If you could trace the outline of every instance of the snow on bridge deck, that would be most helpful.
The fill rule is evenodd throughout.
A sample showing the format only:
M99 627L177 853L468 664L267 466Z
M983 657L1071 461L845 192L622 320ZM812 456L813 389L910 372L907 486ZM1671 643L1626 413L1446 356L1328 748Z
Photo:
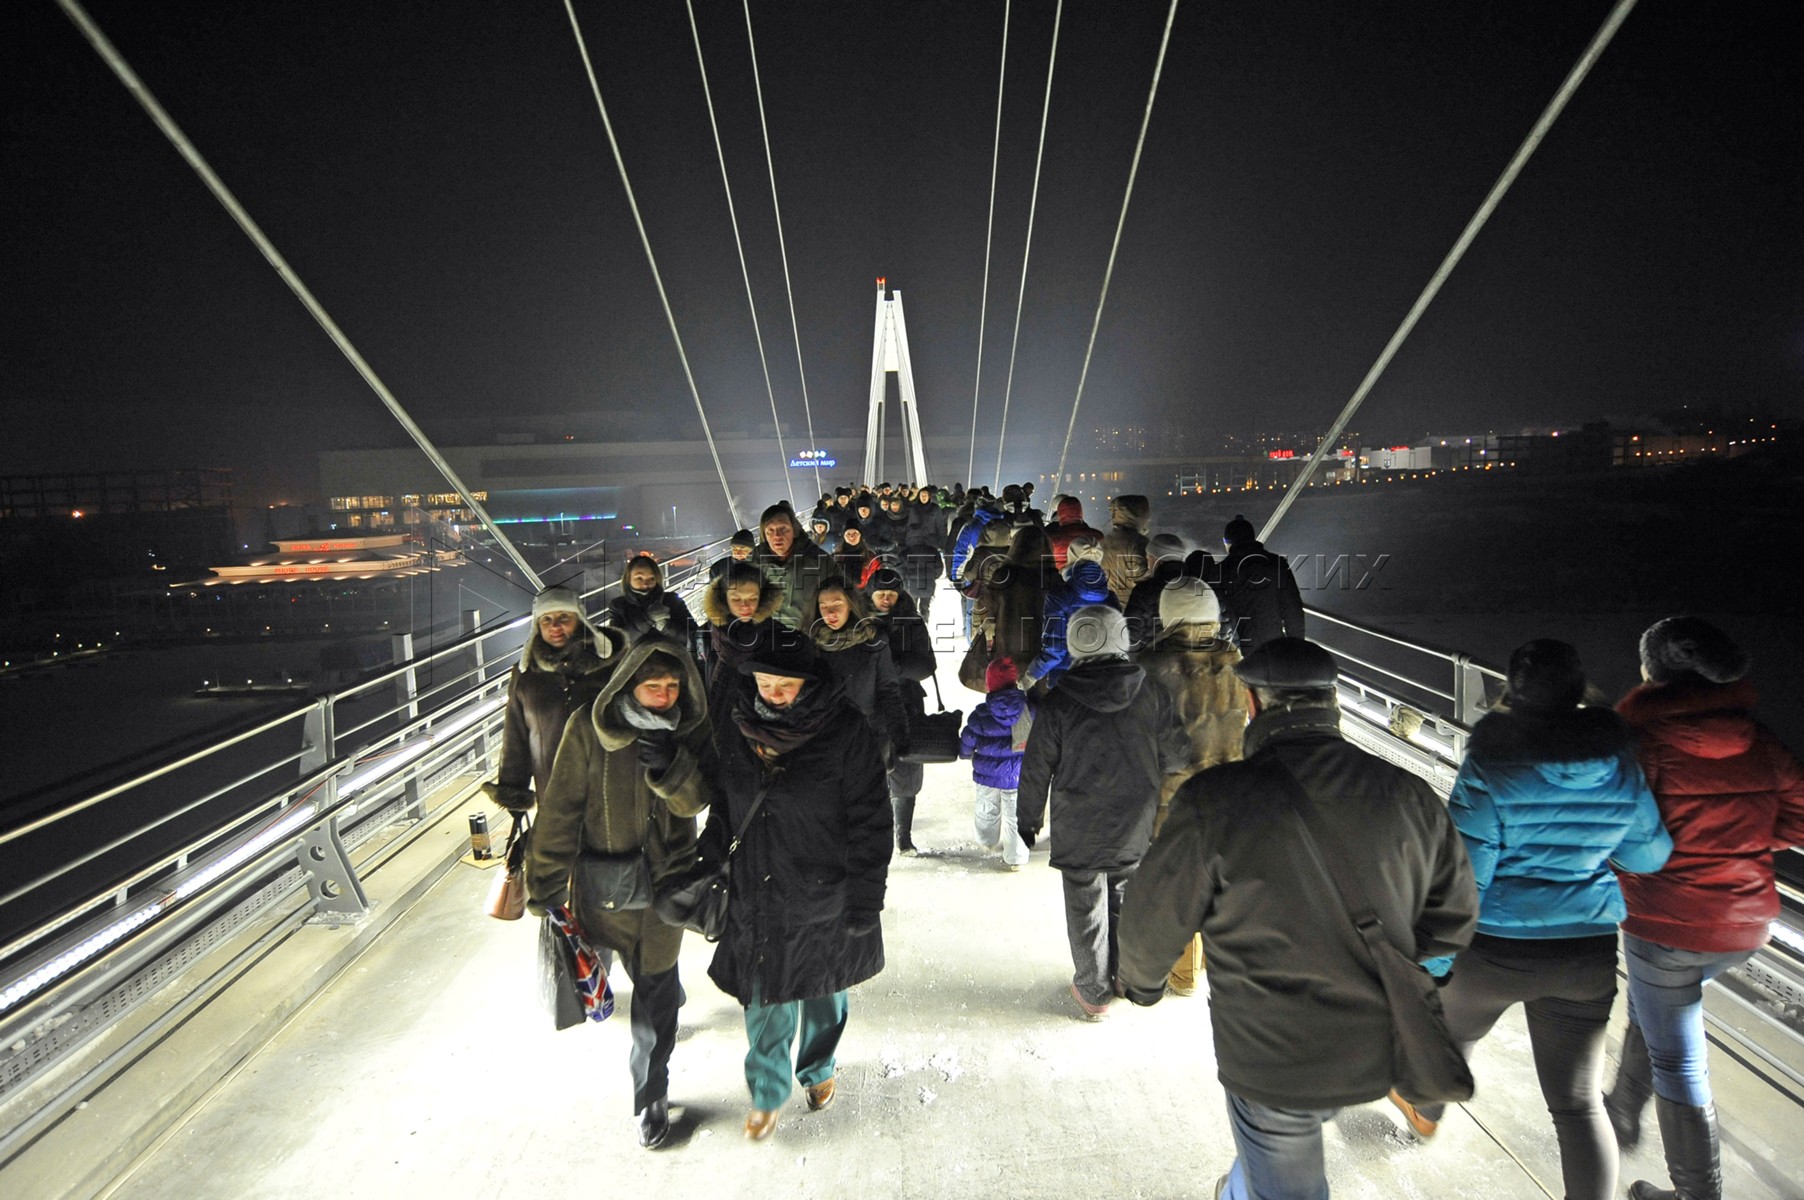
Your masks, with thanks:
M1071 1000L1060 883L1041 845L1024 871L1011 874L973 839L968 764L930 765L915 825L921 857L894 859L884 923L888 969L853 992L834 1105L811 1115L796 1088L769 1143L745 1141L742 1010L705 977L712 947L690 936L680 962L688 995L672 1065L673 1137L656 1153L637 1147L627 1066L629 982L614 972L620 1007L607 1023L553 1033L535 995L535 922L499 923L481 915L490 874L461 865L441 880L336 981L144 1157L112 1193L121 1197L538 1197L591 1189L630 1195L1067 1197L1074 1188L1128 1197L1207 1196L1234 1153L1213 1059L1205 993L1140 1010L1119 1001L1103 1024L1082 1023ZM1433 1143L1417 1142L1384 1101L1343 1111L1327 1132L1327 1172L1337 1198L1559 1196L1558 1158L1517 1009L1475 1053L1479 1097L1449 1113ZM1727 1193L1744 1200L1778 1197L1726 1146ZM1623 1179L1665 1179L1655 1136L1624 1161ZM971 705L944 654L940 684L951 705ZM948 592L936 615L957 611Z

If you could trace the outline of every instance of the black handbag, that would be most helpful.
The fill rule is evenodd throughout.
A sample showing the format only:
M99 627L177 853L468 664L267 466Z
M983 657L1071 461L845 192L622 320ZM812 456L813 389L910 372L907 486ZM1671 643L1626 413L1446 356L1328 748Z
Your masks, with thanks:
M609 912L643 909L652 904L653 892L649 863L643 849L621 854L606 854L586 849L579 855L574 873L574 881L581 909Z
M899 756L901 761L912 763L940 763L956 761L959 757L960 739L963 720L962 711L946 711L936 677L934 683L939 712L922 715L911 722L908 750Z
M1475 1084L1464 1056L1447 1029L1438 988L1432 976L1391 944L1355 873L1340 856L1325 856L1309 828L1306 818L1314 803L1289 769L1280 762L1274 775L1292 802L1292 813L1301 828L1304 844L1315 863L1330 880L1342 901L1344 912L1354 926L1388 1002L1392 1029L1393 1083L1398 1094L1413 1103L1461 1102L1472 1098Z
M579 991L575 949L548 918L540 921L538 945L540 991L542 1000L553 1018L555 1029L562 1030L581 1024L585 1017L585 1007Z
M767 785L760 788L745 818L731 840L725 857L720 862L709 862L698 853L686 866L665 876L657 885L653 902L654 911L665 923L698 933L710 942L717 942L725 933L732 856L769 791Z

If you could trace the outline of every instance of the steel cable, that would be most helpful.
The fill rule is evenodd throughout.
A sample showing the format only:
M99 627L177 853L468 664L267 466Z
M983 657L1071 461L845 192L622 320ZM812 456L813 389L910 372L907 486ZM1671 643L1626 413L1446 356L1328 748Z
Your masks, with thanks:
M810 452L817 448L808 393L797 319L774 171L774 166L752 28L749 0L744 0L744 13L761 130L771 187L771 195L797 358L798 374L809 436ZM821 491L820 469L816 464L814 471L817 493Z
M972 415L971 438L966 480L974 479L974 461L987 308L987 299L993 239L995 200L997 185L1001 126L1011 4L1006 0L999 74L987 227L984 271L980 307L980 320Z
M788 455L784 452L782 432L759 321L725 159L692 0L685 0L712 132L734 235L752 323L769 400L779 455L782 462L786 487L793 507L800 509L790 472Z
M602 95L589 51L571 0L564 0L573 33L636 226L660 299L722 488L734 526L741 527L742 523L699 393L636 199Z
M1040 179L1043 161L1045 138L1062 15L1063 0L1059 0L1055 12L1051 51L1049 59L1028 221L1007 378L995 471L992 487L1000 492L1000 474L1016 358Z
M1071 412L1066 435L1053 481L1054 489L1062 487L1064 468L1101 320L1134 187L1178 4L1178 0L1172 0L1164 29L1121 208L1119 215Z
M1334 444L1481 229L1493 213L1550 128L1633 8L1638 0L1619 0L1541 115L1404 318L1356 390L1259 533L1260 541L1270 536Z

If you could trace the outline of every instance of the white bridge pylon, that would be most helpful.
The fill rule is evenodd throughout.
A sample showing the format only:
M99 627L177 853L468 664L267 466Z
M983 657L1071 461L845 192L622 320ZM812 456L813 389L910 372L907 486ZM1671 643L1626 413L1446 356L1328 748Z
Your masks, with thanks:
M869 410L862 479L867 485L879 482L888 373L897 374L907 466L913 473L908 481L919 484L929 481L908 344L901 293L887 293L885 278L878 278L877 283L874 343Z

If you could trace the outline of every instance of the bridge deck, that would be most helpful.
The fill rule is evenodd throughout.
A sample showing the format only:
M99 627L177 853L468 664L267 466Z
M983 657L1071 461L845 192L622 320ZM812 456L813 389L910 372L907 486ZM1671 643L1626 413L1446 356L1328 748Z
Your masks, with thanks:
M583 1179L636 1194L752 1196L866 1194L1061 1197L1087 1182L1130 1197L1205 1196L1233 1153L1212 1054L1204 995L1138 1010L1121 1002L1102 1025L1078 1022L1070 997L1059 882L1040 849L1022 873L1008 873L973 841L969 772L959 764L930 767L916 828L923 856L894 860L885 924L889 969L853 992L836 1105L808 1115L797 1089L771 1142L748 1145L739 1132L745 1104L741 1010L705 979L711 947L689 938L681 964L689 998L672 1067L673 1143L655 1154L637 1148L626 1065L628 983L615 980L622 1007L607 1024L553 1033L534 995L534 922L498 923L480 915L489 874L461 865L443 879L316 1000L137 1163L115 1195L190 1199L289 1195L474 1197L556 1195ZM1530 1198L1560 1195L1557 1154L1518 1015L1508 1018L1475 1056L1481 1096L1450 1113L1433 1143L1418 1143L1384 1102L1344 1111L1327 1134L1328 1171L1336 1196L1384 1198L1460 1194ZM1778 1197L1771 1165L1756 1166L1727 1146L1728 1193L1744 1200ZM1663 1177L1655 1138L1624 1161L1624 1179ZM1775 1102L1746 1085L1718 1098L1725 1109ZM949 662L941 685L960 696Z

